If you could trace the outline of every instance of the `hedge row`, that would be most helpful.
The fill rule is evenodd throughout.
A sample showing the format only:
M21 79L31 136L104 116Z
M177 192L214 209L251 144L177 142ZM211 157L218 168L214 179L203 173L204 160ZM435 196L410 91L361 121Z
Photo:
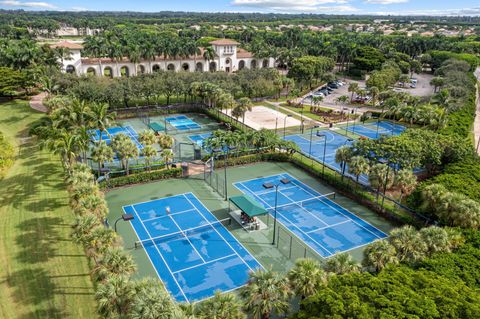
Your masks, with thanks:
M6 139L4 135L0 132L0 177L1 179L4 175L7 169L10 168L13 163L15 152L14 148Z
M141 183L172 178L176 178L181 177L182 173L182 168L173 168L171 169L167 169L159 170L148 172L143 172L114 178L110 178L108 182L104 181L100 183L100 189L112 188Z

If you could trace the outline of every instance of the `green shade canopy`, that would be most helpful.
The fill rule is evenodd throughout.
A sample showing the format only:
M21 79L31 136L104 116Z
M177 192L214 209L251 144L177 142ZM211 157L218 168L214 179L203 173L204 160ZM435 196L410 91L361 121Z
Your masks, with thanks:
M266 209L260 204L251 197L246 195L240 195L238 196L234 196L229 198L230 201L242 211L250 217L253 217L267 214L268 213Z
M165 129L165 127L163 125L156 122L153 122L149 124L149 127L156 132L164 131Z

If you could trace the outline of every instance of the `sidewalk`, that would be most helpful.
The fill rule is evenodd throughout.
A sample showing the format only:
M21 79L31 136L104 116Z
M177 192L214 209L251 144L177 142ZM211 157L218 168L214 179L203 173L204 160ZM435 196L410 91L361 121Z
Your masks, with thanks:
M40 112L47 113L48 111L47 106L46 108L44 104L43 106L43 100L46 96L46 93L43 92L35 96L34 95L30 101L30 107Z

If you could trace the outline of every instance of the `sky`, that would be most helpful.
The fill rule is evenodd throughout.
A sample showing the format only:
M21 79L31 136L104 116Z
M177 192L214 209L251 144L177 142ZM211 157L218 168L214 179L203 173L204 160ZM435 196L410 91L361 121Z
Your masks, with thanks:
M463 15L480 16L480 0L458 0L454 1L446 0L180 0L176 1L166 0L56 0L35 1L25 0L0 0L0 9L49 10L84 11L140 11L147 12L170 11L230 12L251 12L300 13L337 14L381 14L404 15Z

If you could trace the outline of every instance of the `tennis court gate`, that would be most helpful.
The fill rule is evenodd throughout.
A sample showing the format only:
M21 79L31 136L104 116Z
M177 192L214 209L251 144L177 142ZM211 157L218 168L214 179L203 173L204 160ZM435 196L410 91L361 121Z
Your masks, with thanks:
M276 235L276 245L279 251L285 256L293 261L300 258L304 258L319 259L319 255L311 248L299 238L281 224L277 222ZM269 224L272 224L271 219Z
M214 165L215 167L214 158L212 157L205 162L204 174L204 178L205 182L213 188L220 196L225 197L225 186L226 188L224 176L222 174L224 173L222 169L218 172L216 171Z

